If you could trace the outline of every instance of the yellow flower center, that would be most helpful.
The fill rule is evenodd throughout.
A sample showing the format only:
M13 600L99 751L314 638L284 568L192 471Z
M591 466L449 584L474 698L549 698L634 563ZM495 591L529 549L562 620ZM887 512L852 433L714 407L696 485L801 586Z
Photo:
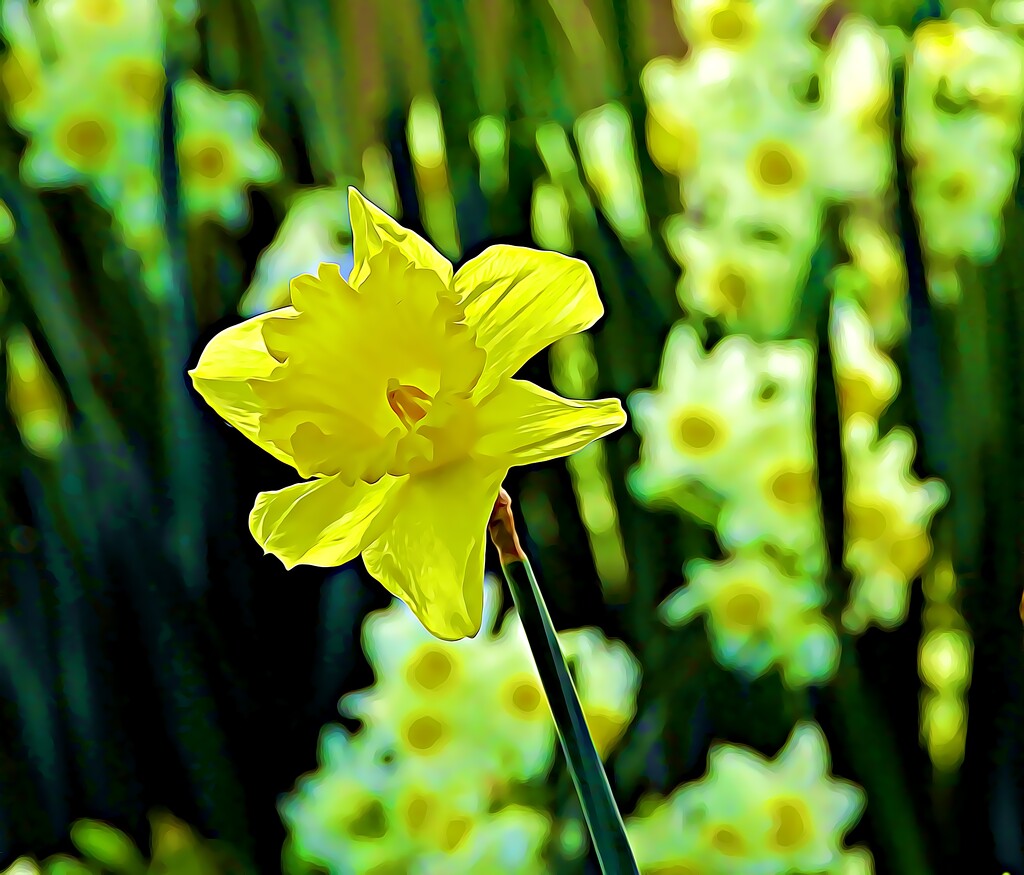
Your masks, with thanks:
M926 531L919 531L908 537L901 538L892 545L889 557L891 562L907 580L912 580L930 558L932 551L931 542Z
M411 799L405 809L405 819L407 824L411 831L416 832L422 829L426 823L431 812L434 800L425 795L417 793Z
M969 191L970 187L966 175L962 173L955 173L945 178L939 185L938 190L939 196L950 203L954 203L963 200Z
M678 446L685 453L690 453L710 450L718 442L719 430L712 418L706 410L699 413L689 412L680 417L673 432Z
M726 622L731 626L746 630L751 630L761 625L765 612L762 598L753 592L747 591L741 591L728 598L723 607L722 614Z
M72 123L66 130L64 139L71 161L80 165L95 166L110 152L111 140L106 126L96 119L86 118Z
M157 64L152 64L140 59L132 59L125 62L117 74L117 79L126 93L147 108L154 108L158 103L164 83L163 69Z
M432 716L424 715L417 718L410 723L405 732L405 739L410 748L418 752L437 751L447 740L447 730L444 724Z
M388 828L387 817L383 807L379 801L374 799L365 804L349 823L348 830L355 837L365 839L373 839L382 838L386 833Z
M774 193L796 187L798 180L798 160L790 147L785 142L761 143L754 151L751 157L751 171L755 180L760 182Z
M442 838L442 846L443 850L450 852L456 849L469 833L472 825L471 821L465 817L454 817L446 824Z
M450 657L441 650L434 648L429 648L410 664L407 674L407 678L411 685L427 690L436 690L446 683L452 675L454 666Z
M721 8L711 13L708 20L708 30L710 35L714 40L724 43L740 44L751 32L752 16L749 4L743 0L735 0L727 3Z
M847 510L849 526L854 537L870 541L876 541L884 537L888 528L887 514L877 507L869 505L860 505L851 503Z
M810 814L806 806L801 800L794 799L780 801L775 804L772 811L774 826L772 836L776 845L782 849L793 849L806 842L812 833L809 828Z
M432 400L431 396L416 386L399 384L396 379L392 378L388 381L387 392L387 398L389 406L407 428L411 429L413 425L425 417L430 407Z
M0 77L11 104L16 105L28 99L36 90L37 77L29 74L18 57L14 54L8 54L0 68Z
M883 402L875 393L870 384L862 375L852 374L848 376L837 376L838 391L841 411L844 417L848 417L856 413L864 413L874 417L880 412Z
M712 836L711 843L714 848L720 853L727 856L743 856L745 853L745 844L741 835L731 827L724 826L717 829Z
M625 728L625 721L615 714L598 709L587 709L585 716L588 727L598 753L603 757L608 753L621 736Z
M522 680L513 686L508 698L510 704L513 711L517 716L532 719L541 714L542 694L535 681L531 680Z
M720 273L717 280L717 287L721 298L736 315L743 308L748 292L748 286L744 277L732 268L725 268Z
M797 471L791 470L779 473L771 480L770 489L771 494L782 504L797 508L804 507L814 500L815 494L815 488L814 479L811 471Z
M207 145L187 155L186 161L188 168L195 174L209 180L215 180L223 174L226 164L222 150L214 146Z

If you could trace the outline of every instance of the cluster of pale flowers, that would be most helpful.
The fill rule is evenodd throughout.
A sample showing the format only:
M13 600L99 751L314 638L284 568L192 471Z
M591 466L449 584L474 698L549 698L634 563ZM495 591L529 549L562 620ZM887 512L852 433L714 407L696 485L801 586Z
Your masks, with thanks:
M811 41L811 29L829 3L825 0L765 0L759 3L676 0L676 17L690 51L682 61L661 57L649 63L641 77L649 108L648 141L652 157L667 172L678 176L684 213L673 218L664 229L670 250L684 269L677 291L681 306L696 317L718 319L726 329L761 338L783 338L792 324L812 256L817 250L826 204L874 201L889 188L893 164L887 114L891 101L889 49L881 32L868 18L846 16L826 49Z
M199 11L195 3L166 4L153 0L47 0L35 4L20 0L8 0L0 12L0 29L8 46L0 70L8 119L28 139L20 170L24 181L39 188L84 187L113 217L122 242L142 256L147 286L159 282L163 265L163 210L159 178L161 114L165 85L165 39L169 27L192 26ZM241 93L222 93L190 73L175 83L176 142L184 213L193 221L216 221L234 231L248 222L247 186L274 182L281 174L280 159L258 134L260 109L251 96Z
M897 427L879 439L878 419L897 396L901 379L887 352L906 332L906 273L885 204L892 180L890 48L882 29L862 16L845 15L825 48L810 39L826 2L708 3L703 0L678 0L675 13L690 50L684 60L656 59L642 77L649 105L648 143L661 168L678 176L685 213L668 222L665 237L684 269L677 296L688 317L669 333L657 386L629 398L635 427L642 439L641 459L630 475L631 492L646 503L671 507L714 527L726 558L718 562L695 560L684 569L689 584L669 597L661 610L664 621L680 625L703 613L716 660L752 678L776 666L789 687L823 683L836 669L840 641L825 615L827 558L821 520L812 424L816 360L811 343L788 338L828 203L841 206L840 236L850 258L827 277L832 293L829 334L842 429L846 534L843 560L853 579L842 625L856 634L872 623L889 629L907 617L909 587L931 555L930 522L948 496L941 481L919 481L911 471L915 448L911 432ZM698 325L709 317L731 334L706 353Z
M500 589L495 579L485 580L482 630L474 637L452 642L439 642L397 598L388 609L369 614L363 625L363 647L376 675L374 686L342 698L341 712L363 724L354 734L337 725L326 727L321 736L318 770L301 778L281 806L295 858L326 866L332 873L549 872L544 853L553 828L550 813L516 788L532 780L539 789L553 762L556 741L554 725L518 615L510 611L498 628ZM624 734L635 713L641 666L625 646L591 627L559 633L560 643L572 668L584 713L600 756L607 757Z
M911 197L918 217L931 295L939 303L956 302L961 293L957 270L960 260L984 265L994 259L1002 244L1002 212L1017 183L1024 102L1024 42L1018 34L1024 18L1020 3L1003 2L993 5L992 16L999 26L989 25L975 9L955 9L947 19L927 22L916 30L909 47L907 62L904 146L912 162Z
M871 853L864 847L845 848L843 838L864 811L865 795L855 784L830 777L830 757L824 734L816 722L798 722L778 756L769 759L743 746L718 743L710 749L705 776L678 788L665 798L654 796L642 800L636 813L626 820L628 835L644 875L776 875L798 872L828 873L832 875L870 875L874 870Z
M685 570L690 585L672 595L663 606L663 617L672 624L685 623L699 613L705 614L715 656L722 663L755 678L777 664L789 685L800 686L826 679L834 671L838 655L838 637L820 612L827 596L822 582L827 559L823 536L810 419L814 356L808 343L801 341L756 342L743 335L728 336L707 354L695 329L680 322L673 328L666 343L658 387L633 393L628 400L635 428L642 437L641 458L628 480L632 492L647 503L671 505L715 527L727 556L721 562L692 561Z

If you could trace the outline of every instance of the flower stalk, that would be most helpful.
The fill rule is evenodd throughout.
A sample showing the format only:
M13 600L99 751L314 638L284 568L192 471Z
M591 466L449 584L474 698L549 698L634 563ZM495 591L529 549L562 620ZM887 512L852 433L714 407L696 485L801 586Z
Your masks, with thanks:
M538 673L552 712L556 728L602 872L606 875L640 875L629 844L622 819L584 717L580 702L533 570L516 534L509 493L501 489L488 525L489 534L498 551L502 569L521 620Z

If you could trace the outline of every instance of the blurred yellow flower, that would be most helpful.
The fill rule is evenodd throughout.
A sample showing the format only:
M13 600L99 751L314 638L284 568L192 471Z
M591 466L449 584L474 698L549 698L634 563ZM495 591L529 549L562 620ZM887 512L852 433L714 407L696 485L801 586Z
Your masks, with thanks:
M621 641L610 640L595 626L559 633L559 642L570 664L575 666L575 683L587 723L599 756L606 758L624 734L636 714L636 699L642 673L640 663Z
M912 165L911 192L925 252L930 294L939 303L955 302L961 293L955 263L960 258L983 264L992 261L1002 244L1002 209L1016 186L1024 104L1024 42L987 24L975 9L953 10L948 19L927 22L916 30L908 47L904 149Z
M626 423L618 400L570 401L511 376L532 356L557 339L590 327L604 312L592 274L584 263L560 254L494 245L453 274L452 265L421 237L405 229L350 188L354 267L347 283L336 264L321 264L317 277L301 276L292 281L292 305L226 329L209 343L191 375L197 391L223 417L275 457L293 466L307 482L259 496L249 520L253 536L289 568L297 564L337 566L362 554L369 573L408 604L433 635L452 640L476 634L481 622L485 528L500 485L510 467L566 456Z
M803 482L789 475L807 474L813 467L814 457L810 429L813 352L804 341L755 342L745 335L729 335L707 353L693 328L680 322L669 332L656 388L632 392L628 401L642 445L639 463L628 473L628 486L641 501L673 505L717 526L724 542L736 547L768 541L801 554L801 563L808 568L820 565L822 546L816 489L796 494L793 488Z
M11 866L3 871L2 875L39 875L40 871L39 867L35 860L29 857L22 856L16 859Z
M206 219L217 220L233 231L245 225L249 217L246 189L253 184L266 184L276 181L283 170L277 154L261 139L258 130L260 108L252 97L243 93L221 93L196 77L191 76L176 83L174 97L179 128L177 145L185 207L190 217L197 220Z
M897 428L878 440L877 422L862 414L854 414L844 424L842 433L845 479L846 533L844 563L854 576L849 601L843 613L843 624L852 631L862 631L870 622L890 629L905 620L909 604L909 586L931 556L932 548L929 529L932 518L948 499L948 488L939 479L919 480L912 474L911 465L915 451L914 437L909 430Z
M550 829L550 817L542 812L520 806L508 806L495 810L479 776L465 768L432 769L414 761L383 762L363 732L352 736L340 726L326 726L321 733L317 770L300 777L293 791L278 804L294 853L306 863L324 864L331 872L427 875L437 872L507 872L516 875L541 875L545 870L540 854Z
M671 626L683 625L699 614L705 614L708 634L716 660L723 665L755 679L777 664L791 687L823 682L835 671L839 653L838 637L819 612L827 597L823 585L808 577L787 577L762 554L750 552L718 562L692 560L684 570L689 583L668 597L660 608L661 618Z
M840 222L840 236L851 260L836 267L827 278L837 300L854 302L863 309L870 324L874 341L881 349L891 349L905 334L909 320L906 268L897 237L891 227L891 221L877 204L871 209L852 209Z
M8 379L7 384L7 401L25 446L33 454L43 458L53 458L66 438L69 426L66 404L57 384L40 354L31 336L24 327L16 326L9 330L6 341Z
M866 314L855 302L836 298L832 301L829 330L834 373L841 417L845 419L858 412L877 420L896 396L900 385L900 373L891 359L879 350L874 341L872 329Z
M772 760L739 745L716 743L709 752L706 776L676 789L667 799L645 798L627 822L630 839L643 873L691 873L695 875L783 875L797 871L848 875L873 872L870 853L863 848L843 849L842 837L855 823L866 804L861 788L829 776L829 754L824 735L816 723L798 722L782 750Z
M449 769L469 769L485 786L498 793L512 781L526 781L543 775L551 765L555 741L553 721L535 669L522 625L516 612L509 612L500 628L496 630L501 589L492 577L485 579L481 632L473 638L442 644L423 627L406 605L396 599L390 608L370 614L364 622L362 637L364 651L374 670L375 686L343 697L341 713L360 720L379 750L392 751L442 772ZM562 649L576 670L576 683L585 716L600 754L607 755L633 720L641 667L622 642L608 640L599 630L588 628L558 633Z
M343 224L346 194L342 188L325 187L299 191L290 201L287 213L270 245L260 255L256 264L252 282L238 305L240 316L249 317L288 305L291 279L305 273L314 273L321 263L332 262L339 264L343 275L347 275L353 266L351 247L341 241L341 237L349 235L347 225Z

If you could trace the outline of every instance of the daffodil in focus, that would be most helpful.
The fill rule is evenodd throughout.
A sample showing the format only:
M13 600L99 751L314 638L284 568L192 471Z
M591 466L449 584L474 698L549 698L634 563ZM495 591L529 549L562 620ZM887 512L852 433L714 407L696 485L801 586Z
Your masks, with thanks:
M527 360L561 337L589 328L604 313L592 274L584 262L554 253L502 245L490 247L455 273L450 262L418 235L403 228L351 188L349 199L354 265L347 282L336 264L321 264L317 276L300 276L291 283L291 305L226 329L208 344L191 376L197 390L221 416L278 459L294 467L307 482L259 496L249 520L256 541L286 564L339 565L361 554L370 574L407 603L433 635L449 640L475 635L481 624L485 530L500 485L510 467L562 457L623 426L626 417L618 400L571 401L512 377Z

